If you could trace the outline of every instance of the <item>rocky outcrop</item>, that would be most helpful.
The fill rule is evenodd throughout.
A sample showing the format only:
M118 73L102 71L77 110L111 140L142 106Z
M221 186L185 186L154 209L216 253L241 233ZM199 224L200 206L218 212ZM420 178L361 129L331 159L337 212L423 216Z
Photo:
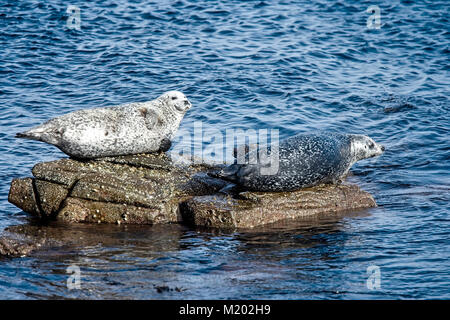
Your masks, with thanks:
M183 221L188 224L222 228L252 228L277 222L282 220L299 218L322 213L333 213L345 210L359 209L376 206L374 199L366 192L362 191L356 185L328 185L309 188L293 192L272 193L262 192L243 192L234 197L224 194L193 197L181 204L181 210Z
M37 238L40 240L36 241L36 238L30 239L24 236L20 237L18 234L8 232L0 237L0 256L14 257L21 256L25 256L36 250L41 247L43 242L45 242L44 238Z
M165 154L145 154L84 161L66 159L36 164L32 170L33 178L19 178L12 181L9 196L9 201L26 212L43 220L55 220L73 223L157 224L172 223L184 223L192 225L222 228L251 228L284 220L322 213L365 208L376 206L375 202L371 195L354 185L320 186L294 192L278 193L268 193L223 191L228 183L207 175L207 171L218 169L208 164L177 165Z
M223 181L209 177L203 172L209 169L207 165L186 166L175 166L169 157L164 154L154 155L124 156L83 162L70 159L64 159L35 165L32 171L34 178L13 179L9 195L9 201L23 210L42 219L53 219L70 222L78 222L147 224L179 222L179 216L178 203L186 198L198 195L210 194L218 191L227 184Z

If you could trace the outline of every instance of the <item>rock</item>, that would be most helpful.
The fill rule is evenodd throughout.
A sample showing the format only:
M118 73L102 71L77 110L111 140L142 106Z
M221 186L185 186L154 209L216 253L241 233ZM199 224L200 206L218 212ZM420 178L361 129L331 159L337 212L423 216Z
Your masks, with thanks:
M197 196L181 203L183 221L191 225L221 228L252 228L277 222L282 220L293 219L323 213L337 212L347 210L375 207L376 203L370 194L361 190L355 185L324 185L293 192L272 193L254 192L243 192L236 198L224 194L208 196Z
M21 226L16 226L7 228L5 232L0 236L0 256L14 257L21 256L27 256L32 252L43 247L46 243L51 241L44 237L39 236L35 233L32 235L21 232L21 231L28 226L23 227Z
M3 236L4 237L0 237L0 256L8 256L12 257L19 256L25 256L29 254L34 250L40 246L34 244L30 242L25 242L15 239L11 237L7 237Z
M144 154L138 155L105 158L87 161L79 161L71 159L65 159L36 164L32 170L34 178L14 179L11 184L9 201L23 210L40 219L67 222L131 224L152 224L184 223L192 225L225 228L251 228L284 220L325 212L332 212L376 206L372 196L353 185L323 186L287 193L263 193L245 192L237 193L231 188L226 192L227 182L208 176L207 171L219 169L209 164L178 164L165 154Z
M60 208L61 204L65 199L67 197L68 191L64 186L42 180L35 180L34 183L38 198L40 202L41 216L51 217L57 214Z
M155 225L150 228L144 225L127 225L75 223L69 224L56 221L48 221L48 223L42 224L28 223L9 226L0 233L0 264L3 257L33 256L43 255L47 258L51 256L59 257L66 254L71 255L75 252L79 252L88 247L96 246L100 243L106 247L119 247L129 245L136 249L132 254L136 253L139 257L140 251L157 252L172 252L179 249L179 242L183 234L183 228L176 224L162 225L164 224Z
M66 222L112 223L125 224L152 224L177 222L177 211L169 208L154 208L134 206L129 205L94 201L70 197L65 200L64 206L58 215L58 220Z
M212 194L223 188L227 183L219 179L209 177L206 172L210 167L205 164L193 165L181 167L174 165L171 159L164 154L150 155L145 154L101 159L89 161L78 161L70 159L64 159L35 165L32 171L34 178L13 179L8 200L23 210L41 219L54 219L67 222L114 223L123 224L150 224L175 223L180 221L179 206L179 201L197 195Z
M21 209L26 212L36 216L41 217L41 211L40 211L36 197L34 185L34 179L30 178L25 178L23 179L12 179L11 185L8 197L8 201Z

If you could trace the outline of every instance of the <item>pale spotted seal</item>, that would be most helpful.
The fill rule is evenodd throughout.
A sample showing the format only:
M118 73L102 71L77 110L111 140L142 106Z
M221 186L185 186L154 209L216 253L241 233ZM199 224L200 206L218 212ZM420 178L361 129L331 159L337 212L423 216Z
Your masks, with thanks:
M336 184L347 174L350 168L356 161L377 156L383 153L384 146L377 144L370 138L364 135L329 133L319 133L315 134L302 134L291 137L281 142L278 147L267 148L271 151L265 161L263 157L258 157L259 151L254 149L247 155L249 159L257 159L254 164L248 163L241 164L236 163L226 167L219 171L210 173L210 175L232 182L244 189L254 191L292 191L321 184L331 183ZM275 170L268 170L270 166L275 166Z
M41 125L16 135L17 137L41 141L54 145L71 157L82 159L88 159L109 156L114 156L163 151L167 151L185 113L192 105L183 93L176 91L168 91L153 101L132 103L115 106L80 110L57 117L48 121Z

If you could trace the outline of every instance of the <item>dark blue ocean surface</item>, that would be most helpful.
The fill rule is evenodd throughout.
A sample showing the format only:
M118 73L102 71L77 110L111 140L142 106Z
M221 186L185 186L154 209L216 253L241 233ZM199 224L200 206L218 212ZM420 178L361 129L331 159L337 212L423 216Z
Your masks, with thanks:
M0 260L0 298L176 298L368 299L450 298L450 176L449 109L450 6L448 1L205 1L74 1L80 9L80 30L67 28L67 1L0 1L0 228L28 222L25 214L6 201L12 178L28 176L34 163L66 157L57 148L41 143L15 139L14 134L58 115L83 108L154 99L166 90L182 90L194 104L178 130L181 137L191 134L195 121L202 121L204 131L232 128L278 128L282 138L301 132L320 130L367 134L387 148L384 156L356 163L348 180L373 194L379 206L367 211L295 222L278 229L249 232L222 232L211 230L196 230L176 225L151 227L101 226L76 226L82 236L98 235L90 246L67 248L23 258ZM68 291L66 267L78 264L82 274L81 290ZM366 8L379 5L381 18L380 29L368 28ZM379 267L381 288L369 289L366 284L368 266ZM156 290L157 286L167 286L173 290Z

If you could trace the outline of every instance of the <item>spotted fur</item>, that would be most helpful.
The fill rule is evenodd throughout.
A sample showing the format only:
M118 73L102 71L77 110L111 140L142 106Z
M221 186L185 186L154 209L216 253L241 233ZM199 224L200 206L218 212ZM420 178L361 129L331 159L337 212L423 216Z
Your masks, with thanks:
M361 135L325 133L317 134L302 134L291 137L281 142L277 150L273 148L269 158L278 159L278 170L272 174L263 174L261 169L274 164L267 161L262 161L256 154L257 150L250 153L247 159L258 158L258 162L254 164L233 164L218 172L211 175L230 181L247 190L258 191L291 191L324 183L338 183L348 172L350 168L356 161L380 155L384 151L384 147L374 142L371 138Z
M191 104L183 93L176 91L169 91L152 101L136 103L131 103L117 106L80 110L52 119L41 125L22 133L17 133L17 137L41 141L54 145L73 158L88 159L102 157L154 152L167 150L187 110L191 108Z

